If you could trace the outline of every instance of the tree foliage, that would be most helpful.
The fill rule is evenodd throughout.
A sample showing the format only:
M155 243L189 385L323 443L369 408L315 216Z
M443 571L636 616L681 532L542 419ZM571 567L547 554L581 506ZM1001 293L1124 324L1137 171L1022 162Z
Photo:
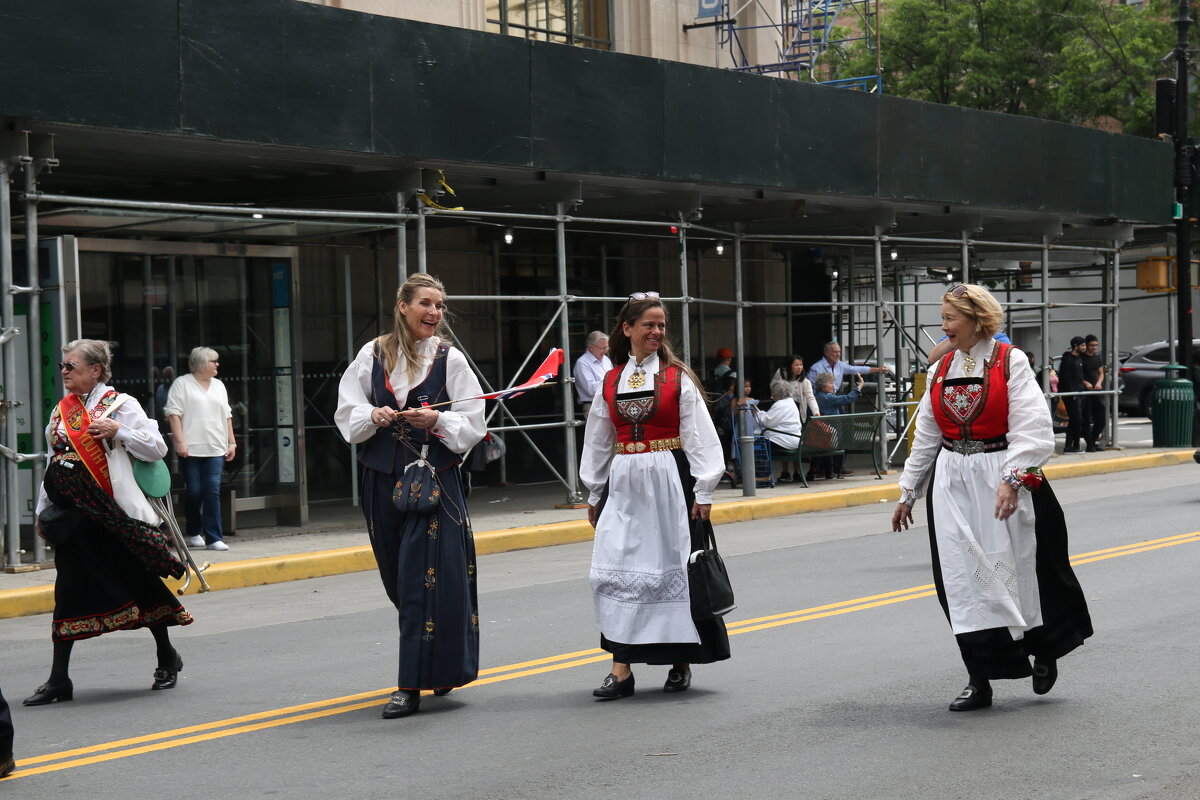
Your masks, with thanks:
M1176 37L1173 21L1177 4L1166 0L1146 0L1141 7L1115 4L1110 0L889 0L881 5L882 76L885 93L915 99L1111 128L1142 135L1153 135L1154 78L1174 74L1174 62L1170 57ZM860 42L848 48L826 54L834 77L874 74L876 55Z

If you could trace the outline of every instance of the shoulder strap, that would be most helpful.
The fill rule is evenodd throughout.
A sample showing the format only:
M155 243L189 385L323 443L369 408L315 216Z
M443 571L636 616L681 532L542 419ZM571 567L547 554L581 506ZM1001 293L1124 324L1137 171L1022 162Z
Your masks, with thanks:
M97 420L102 420L107 418L129 399L131 396L123 393L119 393L113 401L97 419Z

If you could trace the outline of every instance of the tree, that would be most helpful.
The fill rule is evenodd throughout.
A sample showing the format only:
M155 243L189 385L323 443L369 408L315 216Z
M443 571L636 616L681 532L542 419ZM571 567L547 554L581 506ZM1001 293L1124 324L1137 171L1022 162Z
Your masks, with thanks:
M890 0L883 5L881 26L883 86L889 94L941 103L1120 129L1139 134L1153 133L1153 78L1171 73L1172 65L1163 61L1175 43L1171 0L1147 0L1143 8L1113 4L1111 0ZM851 47L827 53L827 63L835 76L874 74L876 56L860 41Z

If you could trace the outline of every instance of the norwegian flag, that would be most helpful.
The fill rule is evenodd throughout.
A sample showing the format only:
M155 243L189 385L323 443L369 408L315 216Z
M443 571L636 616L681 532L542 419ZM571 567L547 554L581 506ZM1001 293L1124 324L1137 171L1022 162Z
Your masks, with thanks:
M564 351L560 348L553 348L546 359L535 369L531 378L524 383L494 393L481 395L479 399L509 399L517 397L526 391L540 386L557 375L564 361Z

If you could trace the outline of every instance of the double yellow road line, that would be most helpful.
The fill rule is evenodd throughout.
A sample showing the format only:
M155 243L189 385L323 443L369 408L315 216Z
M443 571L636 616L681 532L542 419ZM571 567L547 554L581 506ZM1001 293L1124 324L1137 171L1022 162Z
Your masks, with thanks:
M390 693L392 689L381 689L251 714L23 759L18 764L18 770L5 780L12 780L135 756L251 732L264 730L378 706ZM820 606L729 623L727 627L731 636L862 611L935 595L934 586L930 584ZM468 689L611 660L610 654L599 649L589 649L481 670L479 679L463 689ZM1079 554L1070 560L1073 566L1200 541L1200 531Z

